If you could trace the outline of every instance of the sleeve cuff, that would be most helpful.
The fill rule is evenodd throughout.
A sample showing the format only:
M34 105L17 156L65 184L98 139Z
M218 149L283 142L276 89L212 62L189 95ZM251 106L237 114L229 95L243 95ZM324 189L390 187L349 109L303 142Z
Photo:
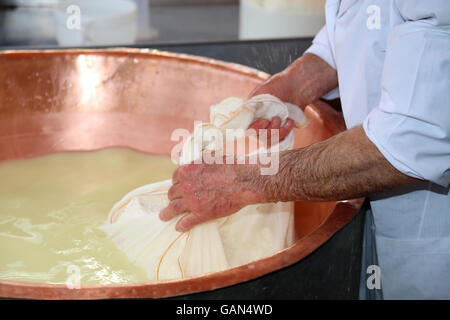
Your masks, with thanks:
M370 141L374 144L391 165L404 174L414 178L430 181L444 187L448 186L450 182L450 171L446 170L442 173L442 162L446 160L439 154L439 150L423 150L431 147L432 143L429 140L425 148L419 143L417 137L408 137L407 132L400 128L405 121L398 119L389 122L388 118L395 118L393 114L386 118L382 111L375 108L363 122L363 128ZM386 128L394 128L392 131ZM394 131L397 126L398 131ZM423 141L425 145L427 141Z
M329 48L326 47L322 45L315 43L314 43L304 52L306 53L310 53L315 55L319 57L329 64L329 65L335 69L336 69L335 63ZM323 99L330 100L335 99L340 97L339 91L339 87L333 89L327 93L322 97Z
M325 45L320 43L315 42L304 52L307 53L313 54L319 57L329 64L332 68L336 69L336 65L333 57L331 51L328 46Z

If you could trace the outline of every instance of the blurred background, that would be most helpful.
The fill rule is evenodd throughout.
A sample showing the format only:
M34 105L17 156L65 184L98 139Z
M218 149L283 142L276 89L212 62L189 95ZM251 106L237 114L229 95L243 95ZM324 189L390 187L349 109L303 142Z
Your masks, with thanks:
M221 42L262 39L266 40L275 39L310 38L325 24L324 11L325 0L0 0L0 47L5 49L9 47L32 48L57 47L78 47L131 45L142 46L158 44L181 44Z

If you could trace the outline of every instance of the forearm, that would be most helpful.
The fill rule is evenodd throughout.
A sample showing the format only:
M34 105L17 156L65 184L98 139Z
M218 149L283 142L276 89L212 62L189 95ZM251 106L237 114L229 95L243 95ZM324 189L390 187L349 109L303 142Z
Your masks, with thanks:
M297 105L303 109L309 104L319 99L325 94L338 86L337 72L327 63L318 56L311 54L305 54L294 62L283 71L273 76L254 90L250 95L250 97L261 94L267 93L275 95L283 101L292 103Z
M249 188L260 195L264 202L289 201L329 201L350 199L367 196L374 193L413 183L419 181L400 172L391 165L367 137L361 126L344 132L329 139L312 145L305 148L287 151L280 153L279 169L277 174L270 176L259 175L257 166L241 171L240 178L245 188Z
M280 153L279 171L274 175L260 175L261 164L190 164L179 167L172 177L173 185L168 191L169 205L158 214L162 220L167 221L182 213L189 212L177 222L176 229L181 232L187 231L195 225L213 219L230 215L251 204L286 201L328 201L349 199L366 196L370 194L413 183L420 180L409 177L398 171L389 163L367 137L360 126L326 140L301 149L292 150Z
M309 104L319 99L331 90L338 86L338 82L337 71L331 67L328 63L316 55L307 53L298 59L286 69L286 71L293 87L291 93L290 102L295 103L303 108Z

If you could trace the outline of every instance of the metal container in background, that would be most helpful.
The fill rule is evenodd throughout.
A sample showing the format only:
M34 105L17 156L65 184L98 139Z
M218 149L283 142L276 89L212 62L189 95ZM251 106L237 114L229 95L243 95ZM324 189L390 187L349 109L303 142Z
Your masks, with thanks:
M0 56L0 99L0 161L34 157L64 151L86 151L115 146L126 147L149 153L169 154L176 141L170 141L171 132L179 127L192 130L194 120L207 120L209 106L229 96L245 97L257 85L267 78L269 74L244 66L200 57L143 49L78 50L24 51L3 51ZM77 299L163 297L177 296L200 292L211 297L225 289L217 289L235 285L246 286L246 281L270 279L271 274L292 270L292 265L308 257L351 221L362 204L362 199L334 202L296 202L295 207L295 227L297 239L294 245L266 258L233 268L196 277L160 282L117 285L86 285L77 290L72 290L63 285L0 280L0 297L49 299ZM319 102L306 108L305 112L311 122L309 126L295 131L295 147L302 147L328 138L345 128L342 116L325 103ZM305 269L298 277L298 287L313 281L325 294L331 284L321 282L325 277L314 268L310 270L316 277L310 277ZM349 292L348 278L340 278L341 272L348 274L348 266L350 252L346 263L337 265L333 278L342 288L343 293ZM334 248L329 256L322 257L321 262L327 270L336 262L330 260L331 255L342 252ZM356 242L352 233L344 235L345 253L348 242ZM286 288L279 282L273 290L286 293ZM358 271L351 269L351 274L359 276ZM253 292L251 282L246 292ZM293 281L286 276L283 281Z
M112 1L108 0L63 0L56 5L54 10L57 40L59 45L64 47L87 46L116 45L129 45L135 43L137 35L137 6L134 1L126 0L116 0Z
M87 46L118 45L129 45L138 42L148 42L155 38L158 34L157 30L151 27L150 20L150 7L149 0L69 0L0 0L0 45L15 46ZM75 25L78 18L79 26Z
M315 35L325 24L324 8L325 4L325 0L240 0L239 35L239 39L243 40L288 38L311 37Z
M53 16L53 6L57 0L38 0L34 1L28 0L0 0L0 46L5 43L9 45L21 45L25 44L30 45L53 45L56 43L55 38L55 32Z

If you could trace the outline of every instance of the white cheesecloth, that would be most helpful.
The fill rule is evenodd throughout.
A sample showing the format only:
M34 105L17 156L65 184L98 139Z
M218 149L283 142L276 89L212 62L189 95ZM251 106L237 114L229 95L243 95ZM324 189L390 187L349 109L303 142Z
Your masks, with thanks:
M194 227L188 232L180 233L175 230L175 225L182 215L167 222L160 221L158 213L169 204L167 193L172 184L171 179L137 188L126 195L114 205L109 214L107 222L100 227L128 257L132 262L146 270L149 280L153 281L184 278L225 269L254 261L275 253L291 245L294 241L293 202L285 202L250 205L228 217L216 219ZM232 97L210 107L210 122L196 126L193 133L184 143L179 161L180 165L190 163L201 156L202 151L221 151L222 147L217 141L209 141L198 134L211 130L219 131L225 135L226 129L247 129L252 122L260 118L271 119L276 116L280 117L283 125L288 117L293 119L297 128L307 126L308 120L299 107L284 102L273 96L265 94L246 100ZM294 134L292 130L284 140L277 145L271 147L271 151L292 149L294 144ZM268 152L263 147L255 152Z

